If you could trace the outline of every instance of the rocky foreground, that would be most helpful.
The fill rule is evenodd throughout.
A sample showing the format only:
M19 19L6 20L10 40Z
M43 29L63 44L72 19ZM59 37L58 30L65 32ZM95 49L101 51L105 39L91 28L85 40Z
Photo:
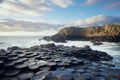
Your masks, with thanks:
M77 40L90 41L94 41L92 40L97 41L101 41L116 42L120 42L120 24L108 24L103 26L87 27L82 27L84 28L76 27L66 27L62 29L56 34L52 36L49 37L49 36L43 38L44 40L51 41L51 40L55 42L66 42L66 40Z
M88 46L80 47L74 47L76 46L69 47L61 45L49 44L44 44L46 45L34 46L30 48L20 48L16 46L12 47L10 47L6 50L2 49L0 51L0 80L120 80L120 69L114 69L115 65L106 61L112 60L112 57L106 53L104 52L93 50Z

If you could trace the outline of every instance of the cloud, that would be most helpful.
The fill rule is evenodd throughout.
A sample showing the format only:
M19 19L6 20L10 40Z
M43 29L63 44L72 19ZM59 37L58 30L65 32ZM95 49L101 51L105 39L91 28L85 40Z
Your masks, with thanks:
M109 16L101 15L97 15L99 16L94 16L86 19L84 20L78 20L72 23L73 24L69 24L66 26L71 26L69 25L74 26L94 26L98 25L111 24L120 23L120 16Z
M36 22L32 22L27 20L25 21L21 20L7 19L1 19L0 22L0 31L39 31L48 30L52 29L57 30L65 26L79 26L81 27L94 26L108 24L114 24L119 23L120 25L120 16L112 16L98 15L99 16L95 16L82 20L78 20L71 23L65 24L67 25L63 25L57 24L59 23L53 20L50 22L49 20L49 23L45 22L46 21Z
M120 0L86 0L84 3L85 6L92 5L96 5L94 4L99 5L100 5L104 4L103 8L104 6L104 9L109 10L120 10Z
M4 0L0 0L0 3L4 2L2 1Z
M71 0L51 0L52 2L53 3L61 7L65 8L72 4L74 2Z
M5 15L7 15L12 16L10 15L15 16L16 14L16 16L20 15L25 16L42 16L44 13L45 12L51 11L53 9L54 5L60 6L61 8L65 8L71 5L72 4L72 0L0 0L0 14Z
M100 3L106 0L86 0L84 4L85 5L91 5Z
M3 14L4 13L8 12L7 16L8 15L26 15L37 16L41 16L41 15L40 11L26 5L22 4L22 3L9 0L4 0L6 1L3 1L0 5L1 8L0 9L1 11L0 12L1 14L5 15L7 14ZM4 12L2 12L2 11L3 11ZM11 12L12 12L12 13L11 14Z
M110 10L120 10L120 0L115 0L113 1L112 1L109 3L108 4L105 8L105 9Z
M37 22L23 21L19 20L7 19L3 19L1 20L0 21L0 31L39 31L51 29L57 29L63 26L64 25L57 24L53 24L42 22Z
M21 0L21 1L23 4L35 9L37 8L37 9L45 11L43 10L48 11L52 10L52 8L51 3L47 0Z

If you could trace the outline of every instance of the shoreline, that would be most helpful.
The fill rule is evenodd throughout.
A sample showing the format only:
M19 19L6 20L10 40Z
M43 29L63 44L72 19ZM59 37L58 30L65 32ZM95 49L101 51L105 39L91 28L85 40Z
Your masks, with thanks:
M106 79L104 80L114 78L119 80L120 79L119 75L120 71L120 69L114 69L115 65L107 62L107 61L112 60L112 57L106 53L101 51L93 50L88 46L87 45L83 47L77 47L73 46L71 47L60 45L50 44L46 44L44 45L40 45L34 46L30 48L23 48L23 49L16 46L7 48L7 51L2 51L5 53L1 54L0 55L1 59L0 63L1 67L0 73L0 77L4 80L17 78L15 79L17 80L19 79L24 80L28 80L32 79L33 80L38 80L35 78L41 78L41 80L72 80L70 79L76 80L83 79L81 80L91 79L89 80L96 79L94 80ZM13 72L13 74L10 73ZM103 62L104 61L106 62ZM104 74L105 73L107 74ZM69 77L70 76L72 77ZM43 78L45 79L42 79Z

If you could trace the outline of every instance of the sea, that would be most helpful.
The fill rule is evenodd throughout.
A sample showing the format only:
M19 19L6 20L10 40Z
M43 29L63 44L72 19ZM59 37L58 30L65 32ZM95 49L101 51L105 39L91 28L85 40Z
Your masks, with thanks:
M110 62L116 65L116 68L120 68L120 43L107 42L103 42L103 45L98 46L94 46L90 41L67 41L67 43L57 43L50 41L50 42L43 40L38 40L40 39L44 36L0 36L0 49L7 49L9 47L14 46L18 46L22 48L27 48L37 45L52 43L55 43L56 45L60 45L58 44L68 46L73 46L82 47L86 45L89 45L92 49L106 52L112 56L114 57L112 61Z

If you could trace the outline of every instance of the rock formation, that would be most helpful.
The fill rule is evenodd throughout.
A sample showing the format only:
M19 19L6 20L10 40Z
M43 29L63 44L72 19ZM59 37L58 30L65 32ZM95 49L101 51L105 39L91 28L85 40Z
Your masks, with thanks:
M49 39L54 41L57 42L62 42L64 41L67 40L90 40L101 41L116 42L120 42L120 24L107 24L103 26L89 27L82 28L78 27L66 27L62 29L56 34L50 37ZM58 37L53 37L56 36ZM62 40L64 40L62 41L59 41ZM57 39L59 39L58 41ZM60 38L59 37L60 35Z
M115 69L115 65L112 63L107 62L110 61L114 58L105 52L94 50L91 49L90 46L78 47L72 46L72 47L60 45L50 44L42 44L44 45L39 45L33 46L30 48L22 48L15 46L7 48L7 50L0 52L0 80L120 80L120 69Z

